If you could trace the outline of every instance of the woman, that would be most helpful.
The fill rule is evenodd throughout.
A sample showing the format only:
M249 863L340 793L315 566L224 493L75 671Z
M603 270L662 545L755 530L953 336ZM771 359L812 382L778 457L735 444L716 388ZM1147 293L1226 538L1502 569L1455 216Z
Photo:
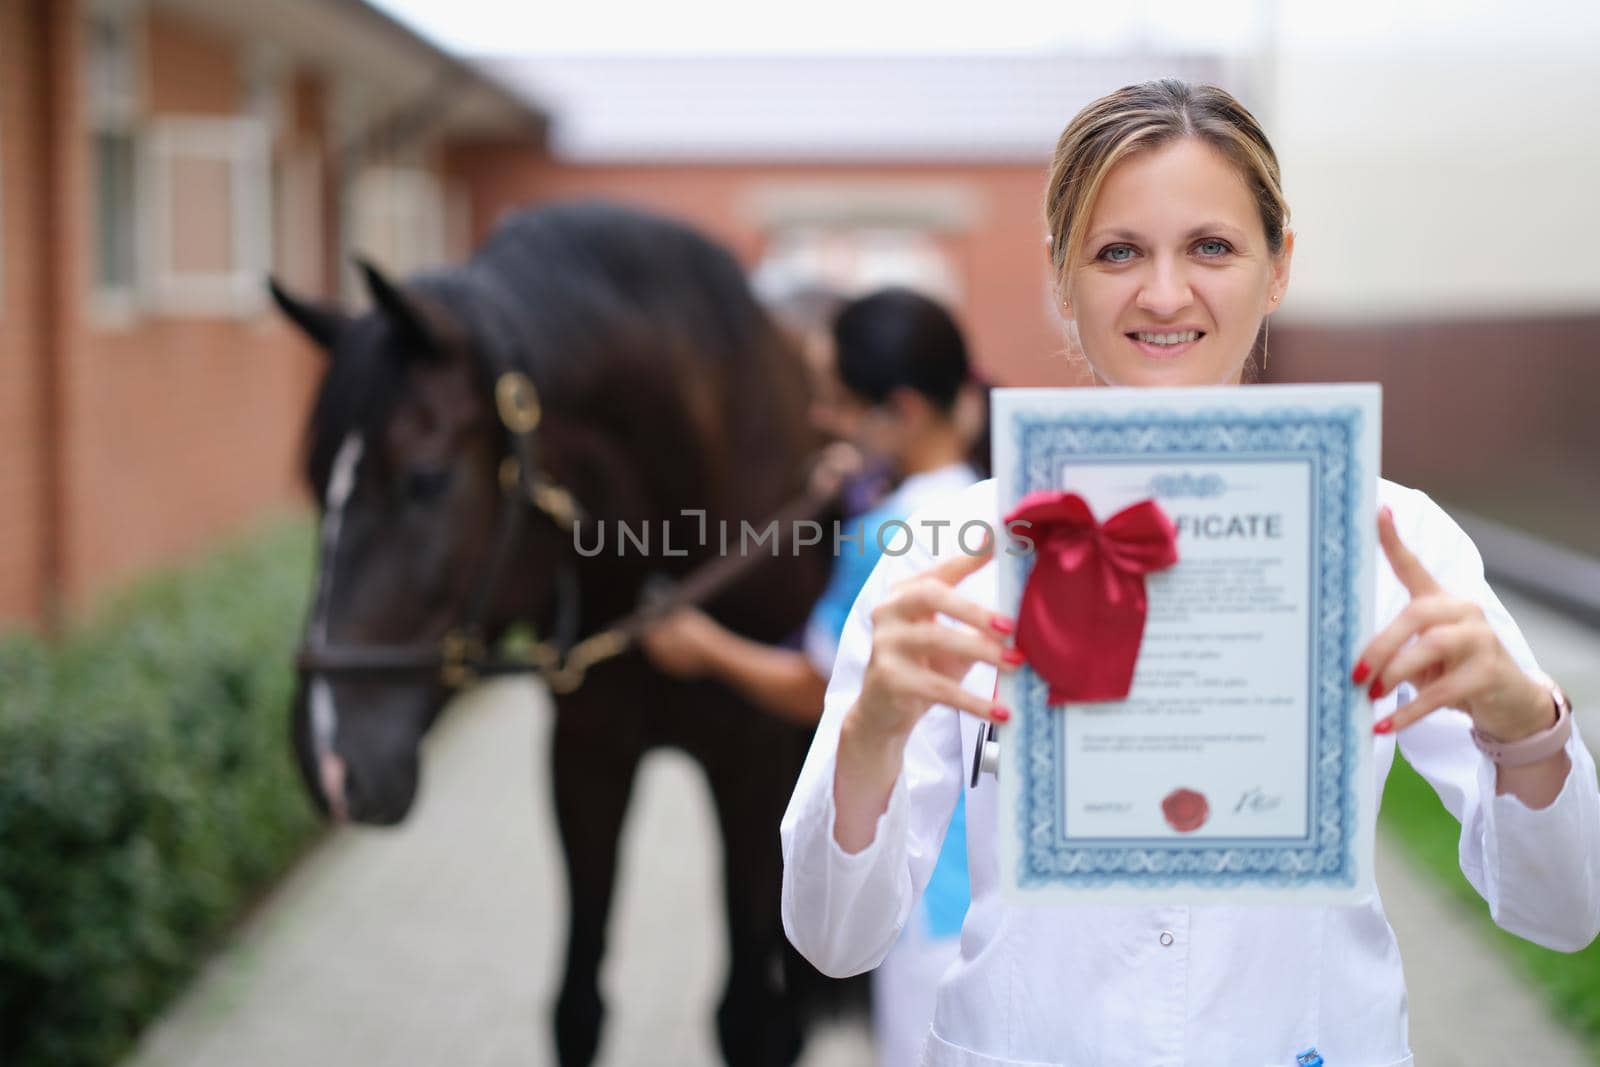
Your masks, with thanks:
M1313 1048L1330 1067L1410 1065L1400 956L1378 899L1353 907L1007 907L997 895L995 781L988 777L966 797L972 894L958 963L944 976L923 1062L934 1065L1079 1064L1289 1065ZM1578 950L1600 930L1600 799L1593 762L1514 624L1484 581L1478 553L1457 526L1424 495L1386 481L1380 484L1379 630L1353 667L1353 682L1370 687L1380 788L1398 744L1462 823L1461 866L1502 927L1551 948ZM1123 89L1089 105L1063 132L1049 178L1046 208L1060 307L1097 382L1123 386L1240 384L1264 319L1282 303L1294 248L1275 157L1255 119L1225 91L1164 80ZM846 624L818 733L783 822L785 928L796 945L824 973L849 974L874 965L894 940L924 882L958 796L978 719L1004 725L1010 713L990 700L997 671L1015 669L1007 657L1012 621L995 615L995 570L945 540L881 562ZM913 526L920 531L998 514L993 483L988 481L923 511ZM1522 741L1525 764L1495 745ZM1491 738L1480 751L1469 730Z

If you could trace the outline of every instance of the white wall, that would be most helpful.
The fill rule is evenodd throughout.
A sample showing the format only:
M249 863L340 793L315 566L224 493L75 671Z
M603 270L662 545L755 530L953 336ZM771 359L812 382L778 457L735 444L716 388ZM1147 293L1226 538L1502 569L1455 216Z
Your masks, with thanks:
M1600 310L1600 5L1559 2L1512 3L1459 0L1448 5L1414 3L1394 14L1377 4L1325 5L1289 0L1279 8L1272 101L1264 117L1281 159L1298 242L1293 280L1284 315L1305 319L1527 314Z

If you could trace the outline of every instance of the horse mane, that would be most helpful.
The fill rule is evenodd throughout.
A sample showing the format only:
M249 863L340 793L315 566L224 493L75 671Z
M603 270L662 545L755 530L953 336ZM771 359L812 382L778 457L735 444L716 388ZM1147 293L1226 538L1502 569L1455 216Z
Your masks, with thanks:
M795 489L796 455L806 440L803 370L787 351L785 340L752 296L742 269L728 252L681 223L603 201L569 201L509 214L465 265L417 274L404 287L433 304L470 334L487 394L495 369L512 367L530 375L545 406L604 429L644 463L659 465L648 481L679 501L662 506L703 506L723 499L731 510L759 515ZM363 315L333 361L310 418L306 475L319 494L346 434L381 431L399 394L404 368L401 344L381 315ZM687 423L664 426L661 420L685 414Z

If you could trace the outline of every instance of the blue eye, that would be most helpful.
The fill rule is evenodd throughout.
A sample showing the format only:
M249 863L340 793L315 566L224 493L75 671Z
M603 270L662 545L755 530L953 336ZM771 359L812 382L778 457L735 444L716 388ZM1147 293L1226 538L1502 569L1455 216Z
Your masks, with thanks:
M1231 250L1226 243L1218 239L1205 239L1195 247L1203 256L1212 257L1224 255Z
M1127 262L1134 250L1128 245L1112 245L1101 251L1098 258L1109 262L1118 263ZM1126 256L1120 255L1127 252Z

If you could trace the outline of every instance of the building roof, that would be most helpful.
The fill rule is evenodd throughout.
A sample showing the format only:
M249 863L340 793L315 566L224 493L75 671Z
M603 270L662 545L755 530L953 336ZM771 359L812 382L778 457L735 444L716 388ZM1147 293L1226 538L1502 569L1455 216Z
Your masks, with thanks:
M484 59L478 64L545 107L552 117L550 148L566 161L970 161L1037 160L1048 156L1066 119L1092 99L1122 85L1163 76L1222 83L1248 99L1250 70L1216 55L1031 55L893 56L542 57Z
M214 0L153 0L159 6L309 64L331 74L349 73L358 76L397 109L412 105L425 110L431 123L451 133L542 136L549 117L530 93L502 85L495 74L446 51L364 0L253 0L249 3L219 3Z

